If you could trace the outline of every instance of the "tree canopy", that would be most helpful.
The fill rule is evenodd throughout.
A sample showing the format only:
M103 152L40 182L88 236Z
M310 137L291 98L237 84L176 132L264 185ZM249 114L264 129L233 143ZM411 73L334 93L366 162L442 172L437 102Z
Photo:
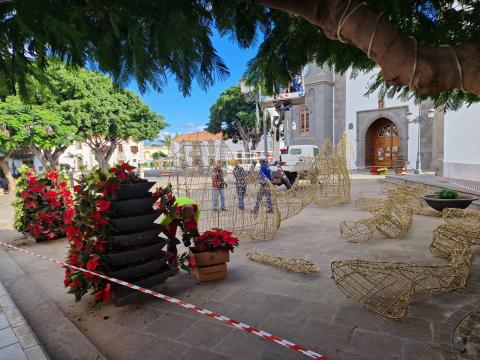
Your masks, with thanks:
M40 159L44 167L48 167L55 166L56 159L52 158L52 154L56 154L55 149L64 149L73 142L74 127L64 123L63 118L58 114L50 110L37 105L25 105L17 96L9 96L4 102L0 102L0 151L3 156L0 165L3 171L10 183L9 187L13 188L13 180L6 162L17 151L23 149L31 149Z
M83 69L71 69L58 62L53 62L46 71L45 75L49 80L48 85L38 82L33 83L31 97L32 102L51 110L60 115L64 123L71 126L73 139L86 143L92 150L101 167L106 167L117 145L123 140L132 139L136 141L156 138L162 128L166 126L163 117L150 110L148 106L142 102L138 96L130 90L126 90L114 84L110 78L99 73Z
M380 65L383 79L375 82L372 89L379 88L381 94L411 96L414 91L419 98L431 97L437 105L446 104L447 108L456 108L462 101L475 102L480 94L480 3L475 0L417 0L413 2L368 0L362 3L358 0L170 0L156 1L152 0L67 2L59 0L9 0L1 3L0 10L3 21L0 30L0 90L11 92L18 88L24 96L29 91L25 80L30 73L41 81L50 56L56 56L75 65L93 64L100 70L111 74L116 82L121 84L132 78L136 79L140 90L162 89L171 73L183 94L188 94L194 80L205 88L228 75L228 70L213 46L211 39L215 31L236 40L241 47L249 47L257 38L261 40L259 51L250 64L249 72L252 78L262 79L270 90L274 82L286 82L307 63L312 61L333 66L339 73L350 67L357 71L369 71Z
M220 94L219 98L215 102L210 109L210 118L206 130L212 133L217 133L222 132L225 136L236 141L241 138L246 152L256 149L262 135L262 125L260 122L257 128L255 102L247 102L243 94L241 93L240 86L232 86Z

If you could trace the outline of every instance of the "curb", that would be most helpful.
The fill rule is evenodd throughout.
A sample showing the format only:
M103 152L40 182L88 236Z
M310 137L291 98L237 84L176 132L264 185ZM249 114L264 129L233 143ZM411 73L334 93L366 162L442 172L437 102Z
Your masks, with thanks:
M82 360L86 359L97 360L107 360L98 350L83 334L62 312L46 294L30 279L10 256L0 248L0 280L5 286L8 292L15 302L25 317L28 323L51 358L53 360Z
M35 335L32 331L27 322L8 293L1 281L0 284L0 314L4 314L17 341L17 342L8 347L20 347L27 359L29 360L33 359L38 360L50 360L49 356L46 353ZM20 354L19 350L16 354Z

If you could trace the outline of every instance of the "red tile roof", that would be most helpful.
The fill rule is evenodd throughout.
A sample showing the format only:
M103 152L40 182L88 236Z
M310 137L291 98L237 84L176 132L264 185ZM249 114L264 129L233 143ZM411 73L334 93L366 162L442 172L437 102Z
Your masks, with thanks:
M214 134L207 132L196 132L194 133L184 134L179 136L174 140L177 142L181 142L204 141L221 139L223 138L223 134L222 133Z

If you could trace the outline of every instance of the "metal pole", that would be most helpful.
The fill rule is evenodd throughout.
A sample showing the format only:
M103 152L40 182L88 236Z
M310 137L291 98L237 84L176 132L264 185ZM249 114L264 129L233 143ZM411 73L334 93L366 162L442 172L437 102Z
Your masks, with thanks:
M264 145L264 151L265 157L269 158L268 157L268 142L267 135L268 137L267 122L267 118L265 110L263 113L263 127Z
M418 136L417 134L418 139L417 154L416 164L416 168L414 172L416 174L421 174L421 161L420 152L421 146L420 148L421 138L421 125L422 119L421 110L421 106L419 106L419 110L418 125Z

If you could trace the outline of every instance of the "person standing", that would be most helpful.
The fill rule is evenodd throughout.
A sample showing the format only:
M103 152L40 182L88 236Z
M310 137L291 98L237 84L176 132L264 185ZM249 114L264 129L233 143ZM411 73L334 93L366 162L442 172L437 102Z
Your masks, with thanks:
M271 172L267 164L267 158L264 156L260 156L259 161L261 165L259 173L259 184L260 186L252 213L257 214L262 198L265 196L267 200L267 213L273 213L273 208L272 195L271 191L269 187L271 183L272 179Z
M245 205L244 201L246 193L246 187L247 189L246 181L248 173L247 172L243 167L239 165L238 161L234 160L235 164L233 171L233 174L236 180L236 189L238 201L238 208L243 211L245 209Z
M219 159L216 164L216 165L213 171L212 179L213 193L213 205L214 211L219 211L218 197L220 196L221 208L222 211L226 211L225 202L225 193L224 189L228 186L227 185L224 178L222 167L222 163Z
M186 247L190 246L190 238L185 238L185 234L189 234L194 237L199 235L198 226L200 215L200 208L195 200L185 197L178 197L174 203L175 211L173 214L163 214L158 223L162 226L162 232L168 237L167 251L168 261L170 265L176 267L177 265L177 245L180 243L176 237L177 229L180 225L184 236L183 241Z

